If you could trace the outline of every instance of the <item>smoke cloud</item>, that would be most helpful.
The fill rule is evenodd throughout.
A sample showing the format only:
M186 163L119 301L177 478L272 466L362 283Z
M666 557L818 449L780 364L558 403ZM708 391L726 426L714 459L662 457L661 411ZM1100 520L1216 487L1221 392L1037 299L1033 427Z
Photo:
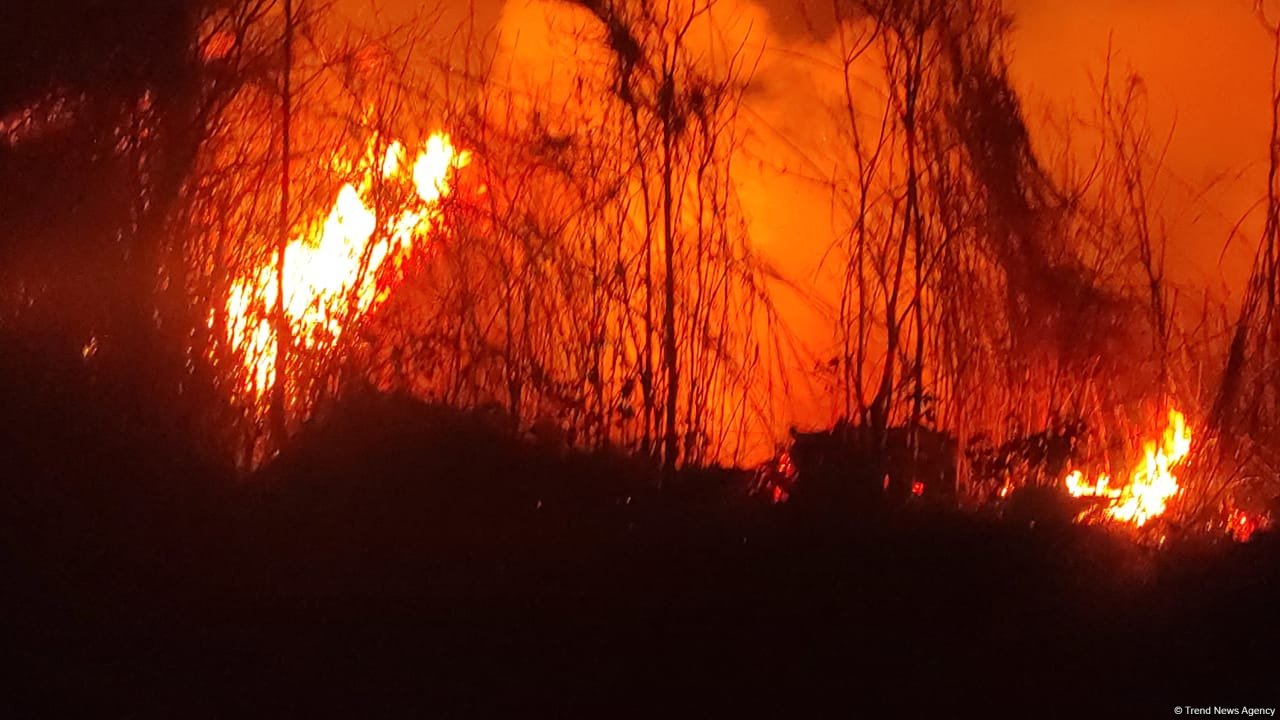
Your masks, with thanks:
M1071 156L1086 168L1098 147L1087 127L1097 106L1099 87L1110 56L1112 77L1139 74L1145 88L1154 155L1146 160L1159 174L1150 192L1169 242L1169 276L1184 306L1215 306L1221 318L1228 316L1241 295L1261 228L1258 202L1265 190L1271 62L1271 41L1248 0L1005 0L1013 19L1010 68L1036 148L1046 157L1062 151L1062 127L1072 128ZM715 9L716 28L704 38L708 48L740 45L757 60L742 116L745 138L734 173L754 248L788 280L778 288L776 303L805 351L792 362L794 408L785 416L799 426L829 423L834 410L814 370L832 349L831 313L836 297L836 261L828 252L840 224L827 183L847 145L839 138L840 86L833 5L823 0L721 0ZM493 77L553 103L574 74L608 60L577 44L593 19L579 7L557 0L453 0L438 7L441 43L450 37L449 29L470 23L492 63ZM423 12L417 3L396 0L383 5L382 22L402 21ZM361 17L357 0L346 0L342 8Z

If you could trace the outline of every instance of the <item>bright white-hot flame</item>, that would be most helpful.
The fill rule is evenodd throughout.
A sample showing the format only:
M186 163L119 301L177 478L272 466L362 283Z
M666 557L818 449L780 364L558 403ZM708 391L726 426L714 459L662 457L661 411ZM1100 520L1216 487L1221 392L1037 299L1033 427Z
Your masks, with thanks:
M400 141L394 141L387 149L384 156L382 164L382 174L383 178L392 178L398 174L404 161L404 155L405 151L403 145Z
M285 249L283 270L284 310L295 348L314 349L337 340L348 322L370 311L386 298L387 288L378 284L379 273L390 260L396 267L439 218L439 200L449 193L452 173L470 162L470 153L456 150L447 134L433 134L413 163L410 181L420 202L390 218L380 219L366 198L374 184L367 173L359 185L348 183L341 188L326 219L315 232L292 240ZM227 301L226 338L240 352L251 391L260 397L276 380L276 336L271 317L279 293L276 264L270 263L232 285ZM406 148L398 140L387 147L381 158L365 164L386 179L401 178L406 164Z
M428 139L425 150L417 157L413 169L413 181L419 197L425 203L435 203L450 191L450 172L453 168L465 165L469 162L469 153L458 153L446 135L436 134Z
M1142 526L1151 519L1165 513L1169 503L1181 490L1174 470L1191 453L1192 435L1181 412L1171 409L1161 442L1149 441L1144 445L1144 459L1133 469L1128 484L1112 488L1110 476L1104 473L1098 475L1094 483L1089 484L1080 470L1071 471L1065 479L1067 490L1072 496L1106 499L1105 517L1115 521Z

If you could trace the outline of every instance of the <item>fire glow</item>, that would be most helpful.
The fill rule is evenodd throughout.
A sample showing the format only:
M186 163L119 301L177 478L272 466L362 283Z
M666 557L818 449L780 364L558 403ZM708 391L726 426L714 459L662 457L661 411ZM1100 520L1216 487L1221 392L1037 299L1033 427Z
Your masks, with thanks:
M1127 484L1114 485L1109 473L1100 473L1092 484L1087 482L1080 470L1071 471L1065 479L1066 488L1071 495L1078 498L1095 498L1107 501L1098 516L1097 509L1084 511L1080 519L1085 520L1098 518L1141 527L1153 518L1163 515L1167 510L1169 502L1182 491L1174 470L1189 456L1192 445L1192 434L1182 413L1176 410L1170 410L1167 424L1160 441L1147 441L1144 446L1144 459L1132 470Z
M390 286L383 278L385 269L396 270L440 219L440 200L450 193L452 173L470 162L470 152L456 150L448 134L434 133L410 165L404 144L395 141L379 154L371 142L359 183L346 183L341 187L325 220L287 245L283 260L284 313L295 349L313 350L337 341L349 323L373 310L386 299ZM249 392L260 398L275 381L277 358L276 332L271 316L279 292L276 263L268 263L233 284L226 302L226 338L240 355ZM380 219L370 198L378 175L384 182L411 182L417 199L411 207Z

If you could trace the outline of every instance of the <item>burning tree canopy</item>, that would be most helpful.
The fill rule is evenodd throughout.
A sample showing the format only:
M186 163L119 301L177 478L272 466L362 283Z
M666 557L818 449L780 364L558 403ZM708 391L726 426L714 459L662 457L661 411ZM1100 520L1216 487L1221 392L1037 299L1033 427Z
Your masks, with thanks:
M426 140L426 147L410 161L405 147L397 141L387 145L380 158L373 154L378 144L370 143L369 154L360 161L360 185L343 184L327 217L306 234L290 241L283 258L284 308L293 342L306 353L326 354L340 339L345 330L384 302L401 266L425 250L421 246L440 221L439 201L449 192L452 173L469 162L469 154L455 149L447 135L433 134ZM276 332L269 318L280 291L277 275L269 265L237 281L231 286L225 312L227 341L244 357L244 391L263 399L275 382L278 364ZM416 197L398 214L381 216L368 200L376 177L383 183L411 183Z

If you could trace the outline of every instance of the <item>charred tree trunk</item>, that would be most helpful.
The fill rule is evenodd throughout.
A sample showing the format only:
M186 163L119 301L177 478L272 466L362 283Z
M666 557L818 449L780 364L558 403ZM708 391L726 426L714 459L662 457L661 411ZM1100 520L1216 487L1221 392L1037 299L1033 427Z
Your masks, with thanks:
M293 0L283 0L284 18L283 45L281 157L279 224L276 251L276 297L272 315L276 338L275 375L270 397L269 420L274 441L278 447L286 441L287 433L286 387L290 347L290 330L285 311L285 264L290 232L290 178L292 103L291 76L292 72L294 24Z
M664 434L664 472L668 479L673 475L677 464L679 449L677 419L679 395L679 367L676 331L676 251L677 233L674 227L673 198L673 149L679 122L675 105L675 81L669 70L664 78L659 100L663 126L663 156L662 179L663 205L664 273L663 355L666 379Z

